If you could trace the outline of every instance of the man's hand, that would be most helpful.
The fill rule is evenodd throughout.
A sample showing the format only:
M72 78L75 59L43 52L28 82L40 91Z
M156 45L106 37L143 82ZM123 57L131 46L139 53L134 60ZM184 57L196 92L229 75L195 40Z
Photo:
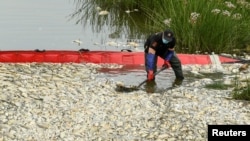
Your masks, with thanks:
M150 81L154 79L154 75L153 70L149 70L147 76L148 81Z
M170 68L171 66L170 64L169 61L165 60L163 66L161 67Z

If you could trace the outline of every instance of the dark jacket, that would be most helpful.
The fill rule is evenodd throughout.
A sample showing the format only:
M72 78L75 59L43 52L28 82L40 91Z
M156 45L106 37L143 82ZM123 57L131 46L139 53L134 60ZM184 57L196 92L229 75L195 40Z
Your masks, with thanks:
M174 37L172 41L167 44L164 44L162 41L162 36L163 32L159 32L154 34L153 34L148 37L144 45L145 53L148 53L148 49L149 47L154 49L156 52L155 54L158 56L164 57L166 54L168 50L168 48L174 48L174 47L176 43L176 39Z

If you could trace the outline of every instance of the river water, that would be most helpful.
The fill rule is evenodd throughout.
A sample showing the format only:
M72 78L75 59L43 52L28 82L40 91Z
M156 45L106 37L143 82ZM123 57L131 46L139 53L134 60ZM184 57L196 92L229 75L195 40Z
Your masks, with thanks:
M5 0L0 0L0 50L33 50L37 49L44 50L78 50L82 48L93 50L121 50L121 47L116 46L108 44L109 42L114 43L125 43L127 39L121 38L113 39L109 38L109 32L104 26L102 32L95 33L92 29L90 25L83 26L82 24L78 24L69 16L76 11L76 3L72 0ZM83 43L79 46L71 41L78 39L80 39Z

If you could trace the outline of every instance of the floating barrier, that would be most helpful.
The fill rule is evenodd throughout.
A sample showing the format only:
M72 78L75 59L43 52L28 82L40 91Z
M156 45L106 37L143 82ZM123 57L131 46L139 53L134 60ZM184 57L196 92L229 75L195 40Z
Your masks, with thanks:
M33 51L0 51L0 62L5 63L26 63L37 62L60 63L98 63L96 64L105 63L112 63L126 65L143 65L144 63L144 53L142 52L130 52L108 51L64 51L52 50L44 51L46 50L39 51L41 50L37 50ZM207 55L187 54L177 54L183 65L188 64L201 64L199 65L211 64L213 63L211 57L215 57L216 56L221 63L231 63L239 61L240 60L233 59L228 57L215 55ZM158 65L162 65L163 64L163 60L159 58L158 61Z

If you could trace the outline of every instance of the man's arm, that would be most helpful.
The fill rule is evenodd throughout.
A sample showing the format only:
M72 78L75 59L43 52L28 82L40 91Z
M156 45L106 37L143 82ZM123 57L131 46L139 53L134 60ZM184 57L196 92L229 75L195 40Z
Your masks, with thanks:
M146 68L147 66L148 79L149 81L154 79L154 72L155 58L155 50L152 48L150 46L146 57L146 63L147 61L146 65L147 64Z

